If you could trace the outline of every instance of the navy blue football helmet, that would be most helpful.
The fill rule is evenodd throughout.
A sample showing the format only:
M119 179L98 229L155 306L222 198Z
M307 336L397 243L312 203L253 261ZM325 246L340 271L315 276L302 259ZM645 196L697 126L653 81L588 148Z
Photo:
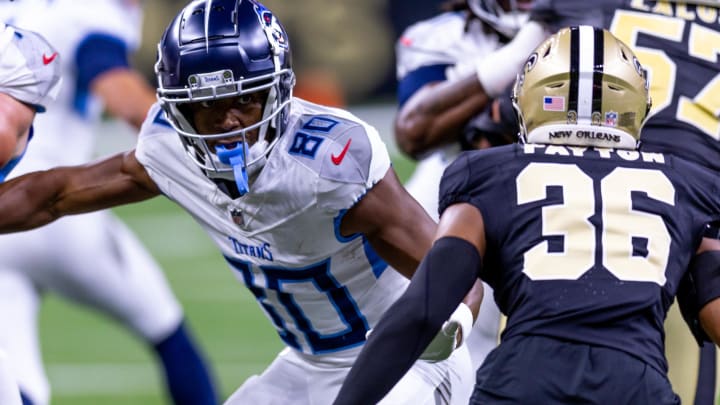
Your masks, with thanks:
M267 154L277 141L286 126L295 78L291 64L290 46L286 32L273 13L256 0L196 0L184 7L167 28L158 46L158 57L155 67L158 83L158 97L170 123L178 133L188 154L209 178L236 181L243 194L241 177L253 172L253 166L261 167ZM229 132L213 134L198 134L190 119L184 115L182 105L249 94L257 92L268 92L261 120L253 125ZM259 128L258 142L249 147L246 141L234 152L209 147L207 141L225 138L245 139L245 133Z

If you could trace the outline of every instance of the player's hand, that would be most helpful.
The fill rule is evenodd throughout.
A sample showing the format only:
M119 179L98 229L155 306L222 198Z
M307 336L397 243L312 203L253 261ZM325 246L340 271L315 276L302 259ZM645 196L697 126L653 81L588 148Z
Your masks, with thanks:
M456 348L460 346L458 335L460 329L460 325L459 321L449 320L445 322L440 330L424 351L419 358L430 362L436 362L444 360L448 358Z
M473 324L473 319L472 312L466 304L461 303L446 322L443 325L438 333L420 356L420 359L432 362L442 361L448 358L456 348L460 346L469 334Z

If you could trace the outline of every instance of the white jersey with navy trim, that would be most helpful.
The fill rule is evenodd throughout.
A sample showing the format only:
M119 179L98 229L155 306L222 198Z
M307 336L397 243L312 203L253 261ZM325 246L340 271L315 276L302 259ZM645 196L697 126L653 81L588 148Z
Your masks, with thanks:
M158 106L153 107L141 132L135 155L165 195L183 207L197 220L218 246L236 275L250 289L286 344L305 355L333 354L332 360L347 365L357 353L356 349L364 342L366 333L404 290L408 281L390 268L377 256L362 236L342 238L337 229L344 212L360 200L390 169L390 161L386 148L375 129L347 112L310 103L296 98L292 101L289 125L270 154L264 167L244 197L233 200L203 175L187 155L178 137L165 121Z
M35 134L43 134L34 138L31 149L12 174L16 175L50 166L83 164L94 156L98 126L102 117L103 105L89 90L78 86L78 49L88 37L95 35L103 35L119 42L131 53L139 46L142 22L142 11L139 4L118 0L20 0L16 2L0 2L0 15L8 15L13 24L39 33L50 40L60 56L59 61L64 82L56 100L46 114L39 115L34 122Z
M183 317L182 310L159 266L127 227L107 211L65 217L38 229L0 236L0 291L13 293L0 293L0 319L13 328L0 328L0 346L12 354L9 358L16 378L25 395L36 405L47 405L50 400L50 386L43 366L37 331L37 314L41 293L51 292L92 308L119 321L151 347L178 329ZM137 44L140 29L139 8L124 0L16 0L0 2L0 18L9 19L19 27L35 30L51 41L54 50L38 48L32 54L40 68L51 67L64 76L62 89L56 101L48 104L46 113L36 115L33 126L35 134L23 158L11 175L63 165L83 164L94 157L95 137L109 135L100 131L101 109L88 89L83 92L78 90L79 66L90 63L94 77L122 63L125 53L116 49L131 49ZM83 42L84 48L97 51L84 40L90 36L116 39L115 58L77 58L77 50ZM21 44L30 37L26 35L17 42ZM9 78L3 74L0 81Z
M445 73L448 79L455 78L471 71L479 58L490 53L501 45L500 38L494 31L486 31L480 20L474 19L469 22L465 32L466 22L466 15L461 12L446 12L432 18L418 22L408 27L399 39L396 45L396 56L397 60L396 71L398 80L404 78L408 73L425 66L436 65L450 65Z

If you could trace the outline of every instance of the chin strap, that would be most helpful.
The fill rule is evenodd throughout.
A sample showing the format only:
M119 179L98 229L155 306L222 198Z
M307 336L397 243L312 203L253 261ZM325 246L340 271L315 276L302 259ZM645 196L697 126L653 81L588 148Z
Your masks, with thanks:
M241 196L245 195L249 190L248 177L244 157L244 151L247 146L244 142L236 142L234 147L228 149L226 145L219 144L215 147L216 153L220 161L225 164L232 166L234 178L240 195Z

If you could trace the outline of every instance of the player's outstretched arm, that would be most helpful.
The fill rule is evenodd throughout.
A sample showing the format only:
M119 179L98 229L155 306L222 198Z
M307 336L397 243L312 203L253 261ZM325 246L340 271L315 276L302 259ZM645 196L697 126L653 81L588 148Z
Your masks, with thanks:
M147 82L145 78L137 71L127 68L116 68L103 73L93 80L91 86L93 93L98 95L103 100L106 110L113 116L119 118L138 129L140 128L146 117L147 112L156 100L155 91Z
M84 165L53 168L49 170L31 173L18 177L0 185L0 227L0 233L14 232L39 227L65 215L95 211L129 203L145 200L160 194L159 190L135 156L133 150Z
M436 228L436 224L416 200L411 197L401 184L394 171L391 167L382 179L354 206L349 210L343 218L340 229L344 236L360 233L364 234L377 253L389 264L408 278L411 278L424 255L430 248Z
M488 98L475 75L472 74L458 80L429 83L422 87L403 104L395 118L395 138L399 149L409 156L416 159L434 148L447 144L456 142L463 128L471 118L480 113L488 103Z
M405 293L395 302L381 318L346 378L344 383L334 403L344 405L376 403L383 398L419 357L438 332L444 322L475 283L482 265L481 255L485 251L484 224L480 212L473 206L463 203L451 206L443 213L434 245L422 262Z

